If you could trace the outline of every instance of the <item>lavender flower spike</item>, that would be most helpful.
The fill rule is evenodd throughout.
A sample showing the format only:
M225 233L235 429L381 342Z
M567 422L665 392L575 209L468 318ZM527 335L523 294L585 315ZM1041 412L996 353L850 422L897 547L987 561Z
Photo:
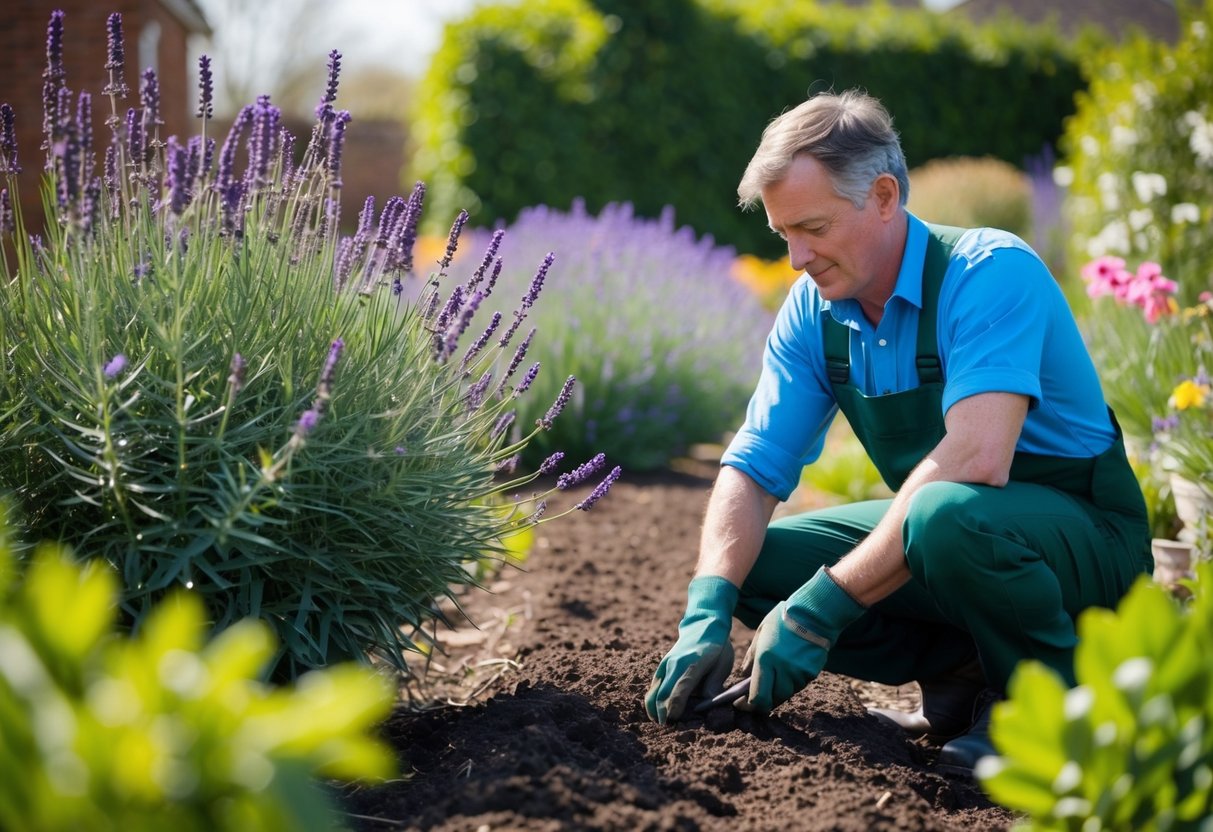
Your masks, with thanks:
M462 230L469 217L467 210L461 210L453 224L449 234L447 246L443 257L439 264L441 273L445 273L451 262L458 244L458 240Z
M103 373L106 378L113 378L120 374L125 368L128 362L127 358L123 353L118 353L103 367Z
M234 353L230 365L230 372L228 381L231 386L233 394L237 393L243 388L245 377L246 361L240 353Z
M324 119L327 111L331 109L330 105L335 101L338 87L338 79L340 72L342 54L335 49L329 53L328 70L328 81L325 93L315 111L317 119Z
M588 511L600 500L605 496L615 481L620 477L622 470L620 466L615 466L611 472L595 488L590 495L576 505L575 508L584 511Z
M561 390L553 404L542 419L537 420L537 424L545 430L551 429L553 422L568 403L571 398L572 390L576 380L574 376L570 375L564 383Z
M211 58L206 55L201 55L198 60L199 72L199 106L195 117L205 120L213 119L213 75L211 67Z
M540 369L540 362L535 362L524 375L521 381L513 393L514 397L518 397L527 391L536 379Z
M160 88L155 70L150 67L143 72L140 94L143 111L143 122L145 133L152 134L159 126L164 124L160 111Z
M11 201L7 187L0 190L0 234L11 234L15 232L16 228L15 217Z
M603 467L605 463L605 453L599 453L590 460L567 473L560 476L557 481L557 489L564 491L583 482Z
M189 176L189 159L187 151L181 147L177 140L176 136L170 136L167 143L166 152L166 157L168 184L170 194L169 201L172 214L179 216L184 212L189 203L191 194Z
M1 103L0 108L0 173L17 174L21 172L17 159L17 144L15 136L15 112L9 103Z
M107 19L107 61L104 68L109 71L109 83L102 89L103 94L120 98L125 97L129 91L124 79L125 64L124 43L121 13L110 13Z
M556 451L544 460L538 469L540 475L546 475L554 473L560 462L565 456L564 451Z

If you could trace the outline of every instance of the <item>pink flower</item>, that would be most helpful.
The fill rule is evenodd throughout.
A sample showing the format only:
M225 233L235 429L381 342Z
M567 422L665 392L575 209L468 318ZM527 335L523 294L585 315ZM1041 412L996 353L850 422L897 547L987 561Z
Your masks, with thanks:
M1088 263L1081 269L1081 277L1088 283L1087 292L1091 298L1111 294L1119 300L1123 300L1133 276L1125 267L1125 260L1110 256L1103 256Z

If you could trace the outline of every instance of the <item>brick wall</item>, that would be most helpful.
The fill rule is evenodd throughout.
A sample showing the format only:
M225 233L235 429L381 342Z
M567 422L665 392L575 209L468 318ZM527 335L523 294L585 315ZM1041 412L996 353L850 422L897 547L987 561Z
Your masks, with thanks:
M94 146L100 171L104 148L111 135L106 120L111 110L109 99L100 92L108 80L106 19L112 11L122 14L126 57L126 82L131 91L127 98L117 103L119 115L138 104L139 74L139 35L152 20L160 27L157 59L163 106L163 136L194 130L195 93L188 88L190 74L186 44L188 33L182 23L170 14L158 0L4 0L0 5L0 100L10 103L15 110L19 159L23 171L19 179L21 206L27 229L35 234L42 226L41 179L45 157L42 148L42 73L46 64L46 29L53 9L64 10L64 59L67 86L76 94L87 90L92 96L94 119Z

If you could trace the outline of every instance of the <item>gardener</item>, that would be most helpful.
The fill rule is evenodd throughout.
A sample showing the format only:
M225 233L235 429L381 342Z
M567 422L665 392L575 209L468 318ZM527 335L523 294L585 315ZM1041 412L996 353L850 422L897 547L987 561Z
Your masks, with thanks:
M1150 562L1146 507L1093 365L1063 294L1039 257L1015 235L989 228L963 229L926 224L905 210L909 186L903 152L885 107L866 94L852 91L814 96L769 124L737 190L744 207L761 199L771 229L787 242L792 266L807 273L793 286L768 338L760 379L741 428L727 449L707 508L698 563L676 643L659 665L644 704L651 718L663 724L682 718L692 695L718 692L732 668L731 619L757 629L742 671L753 675L739 708L768 713L826 670L888 685L918 681L924 697L919 711L879 713L911 734L948 738L938 762L946 771L969 772L978 758L993 751L988 735L989 710L1021 659L1039 659L1074 685L1075 618L1085 607L1113 606ZM813 511L770 523L775 508L796 487L803 467L819 457L828 425L840 409L896 497Z

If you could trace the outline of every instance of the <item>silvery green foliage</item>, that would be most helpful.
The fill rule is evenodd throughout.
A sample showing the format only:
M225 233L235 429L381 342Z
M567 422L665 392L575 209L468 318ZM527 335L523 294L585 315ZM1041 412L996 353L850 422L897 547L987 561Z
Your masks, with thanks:
M310 139L300 153L267 95L243 109L220 143L208 133L210 65L203 65L198 136L160 138L155 74L145 74L138 107L126 107L121 86L120 21L109 20L111 138L101 165L95 165L87 98L68 91L61 61L62 12L51 19L45 88L48 222L44 237L31 237L17 215L7 230L0 308L0 488L12 492L30 540L57 539L111 565L121 578L123 614L136 626L164 593L183 586L204 601L208 617L218 630L250 615L270 623L282 645L276 673L287 674L370 653L402 668L410 630L433 618L435 598L475 579L470 565L506 552L502 538L538 517L532 506L512 502L524 481L503 476L535 431L507 432L522 375L506 378L496 369L517 345L492 341L452 362L448 352L460 349L470 292L443 284L466 214L457 218L437 274L412 278L412 249L425 188L388 201L378 213L369 198L352 236L338 234L342 145L350 114L334 109L339 54L330 55L329 78ZM17 156L10 107L0 111L0 178L13 194ZM401 294L406 279L425 285L414 303Z

